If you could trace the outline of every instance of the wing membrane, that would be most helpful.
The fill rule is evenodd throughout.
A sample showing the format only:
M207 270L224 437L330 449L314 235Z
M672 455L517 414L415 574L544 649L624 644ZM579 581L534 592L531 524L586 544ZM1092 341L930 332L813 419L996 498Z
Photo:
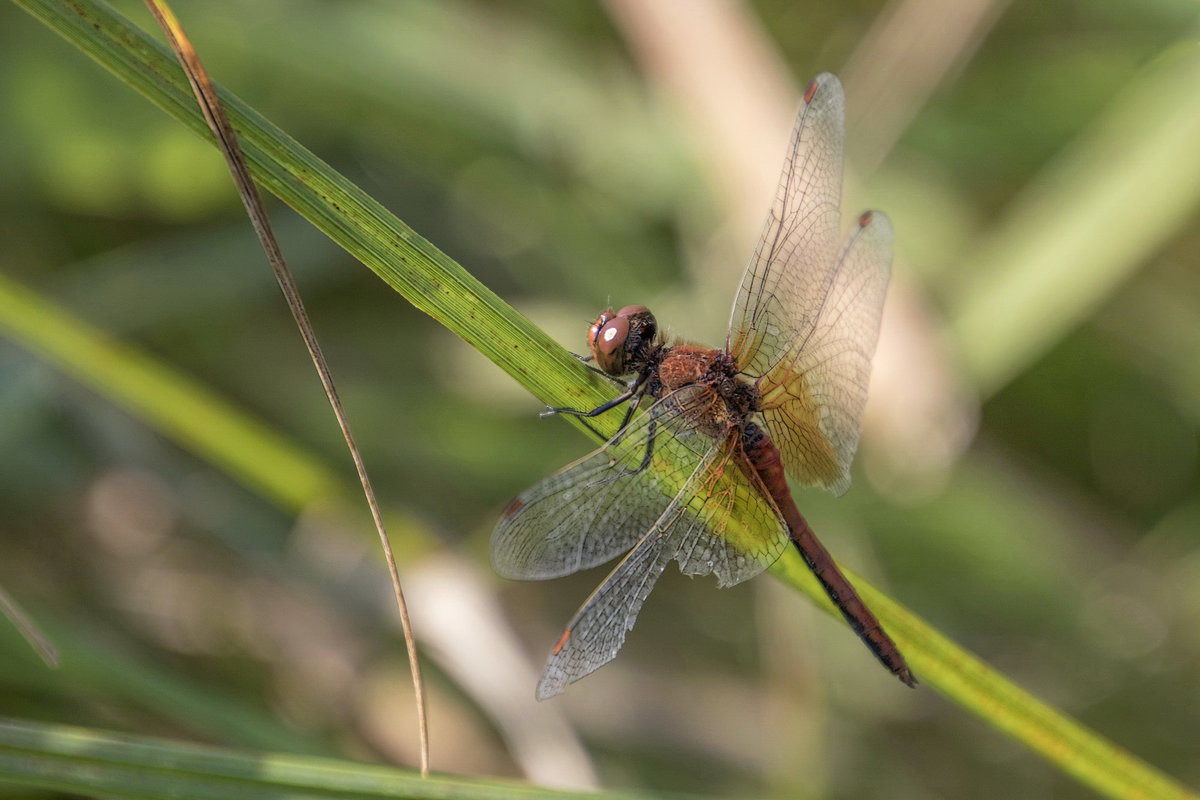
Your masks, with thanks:
M786 471L799 481L841 494L850 484L850 465L857 446L870 377L871 359L877 343L881 313L890 272L892 230L888 218L880 212L866 212L836 261L832 281L807 336L794 342L791 349L759 381L765 423L782 456Z
M758 244L745 273L731 315L727 346L745 373L755 378L766 373L784 357L794 341L805 338L815 323L817 312L832 280L841 228L840 211L844 125L844 99L840 83L835 76L825 73L814 79L805 95L806 100L797 117L775 197Z
M720 586L730 586L758 574L776 559L789 542L785 525L761 488L742 468L745 461L737 428L731 428L724 440L709 451L680 492L644 536L578 610L550 656L536 694L541 700L562 692L566 685L587 675L615 658L652 588L670 561L676 560L682 573L697 576L714 573Z
M728 338L730 350L743 373L755 380L762 396L766 426L780 450L787 473L805 484L821 486L840 494L849 486L849 466L856 448L890 264L891 225L883 214L868 212L839 252L844 100L840 84L833 75L818 75L806 93L780 177L779 189L756 250L744 276L732 314Z
M699 405L714 399L707 390L689 389L673 393L636 418L602 448L559 471L516 498L503 515L492 537L493 568L503 577L528 580L556 578L601 564L629 550L645 535L690 476L719 442L692 429L688 415ZM652 463L646 463L653 439Z

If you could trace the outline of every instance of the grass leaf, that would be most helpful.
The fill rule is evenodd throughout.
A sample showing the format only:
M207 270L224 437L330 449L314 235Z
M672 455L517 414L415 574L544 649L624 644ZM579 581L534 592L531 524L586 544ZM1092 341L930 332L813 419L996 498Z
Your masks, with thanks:
M7 783L81 795L132 798L182 797L239 800L243 798L408 798L412 800L557 800L634 798L634 795L564 792L502 782L435 776L424 779L414 771L330 759L249 753L156 739L112 734L82 728L0 720L0 785Z

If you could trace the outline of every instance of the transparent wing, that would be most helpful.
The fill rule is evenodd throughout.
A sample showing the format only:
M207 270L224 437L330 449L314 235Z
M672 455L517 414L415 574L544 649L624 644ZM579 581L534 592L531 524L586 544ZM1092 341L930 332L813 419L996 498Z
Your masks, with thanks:
M743 451L739 430L731 429L724 444L695 476L686 494L681 492L653 528L665 539L665 547L683 574L691 576L715 575L719 588L729 587L757 575L774 562L789 542L787 527Z
M676 560L682 573L695 576L714 573L720 586L730 586L760 573L778 557L789 541L784 522L749 469L736 428L731 428L724 440L710 450L681 491L633 549L588 598L570 622L550 656L537 690L539 700L561 693L567 684L586 676L614 658L659 576L671 560Z
M867 212L845 245L839 250L844 97L836 77L823 73L810 84L796 122L777 193L759 243L742 282L730 322L728 345L742 372L754 380L762 395L765 425L780 451L787 474L805 484L821 486L840 494L849 486L849 469L857 444L890 264L891 226L884 214Z
M536 690L537 699L543 700L561 693L567 685L589 674L615 658L645 601L670 560L661 542L652 539L632 550L578 610L552 651Z
M871 360L878 338L880 319L890 272L892 231L888 218L880 212L866 212L834 263L831 283L815 313L811 329L758 380L765 424L781 454L786 471L801 483L822 486L840 495L849 487L850 465L857 446L870 377Z
M570 465L518 496L505 511L491 539L493 566L500 576L516 579L535 580L559 577L602 564L631 549L645 534L719 441L694 430L690 417L718 399L710 391L694 388L669 395L637 418L600 449Z
M821 74L810 83L794 127L775 198L757 246L744 275L732 312L726 345L745 373L755 378L768 372L791 351L793 343L806 337L815 324L816 316L832 281L841 225L839 206L842 182L844 98L839 80L831 74Z

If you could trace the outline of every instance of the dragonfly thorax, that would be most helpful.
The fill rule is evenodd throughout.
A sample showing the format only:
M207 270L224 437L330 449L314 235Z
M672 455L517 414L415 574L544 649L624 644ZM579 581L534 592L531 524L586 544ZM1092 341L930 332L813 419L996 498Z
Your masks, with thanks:
M753 413L760 409L760 397L756 387L740 376L735 360L725 351L685 343L660 348L656 357L658 367L650 378L648 390L654 397L661 399L673 392L693 386L702 387L707 391L700 395L691 395L689 415L698 427L713 436L721 436L731 427L744 428Z

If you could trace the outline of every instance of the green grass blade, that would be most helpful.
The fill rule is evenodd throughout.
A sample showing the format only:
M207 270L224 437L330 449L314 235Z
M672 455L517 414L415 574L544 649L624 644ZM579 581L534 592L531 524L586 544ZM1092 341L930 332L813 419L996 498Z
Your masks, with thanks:
M930 686L1006 734L1019 741L1105 796L1116 798L1156 798L1180 800L1198 797L1186 787L1012 683L972 654L964 650L894 600L842 567L862 596L906 656L922 684ZM775 575L805 593L834 618L841 617L798 554L789 550L772 568Z
M607 383L586 369L579 361L423 237L231 93L221 90L221 96L257 183L286 202L372 270L420 310L428 314L484 354L544 402L554 406L592 407L606 400ZM102 3L86 1L71 3L44 0L14 0L172 116L203 137L212 140L181 71L168 50ZM615 432L615 422L599 425L606 432Z
M295 449L289 442L254 420L239 414L200 383L190 379L139 350L116 340L0 273L0 329L42 357L67 371L72 377L99 390L193 452L205 457L276 503L291 509L300 509L305 503L337 494L338 479L325 465Z
M217 694L187 672L161 663L120 637L111 636L97 618L75 613L66 618L46 609L33 606L39 620L62 654L59 670L47 670L9 628L0 620L0 663L4 664L5 690L16 695L93 697L131 711L141 719L204 738L247 747L311 754L328 753L327 745L314 733L300 731L275 717L258 696L239 694Z
M75 378L142 419L190 451L212 463L274 503L294 513L316 505L341 511L352 507L352 490L329 466L262 423L242 412L204 385L134 347L124 344L0 273L0 330ZM434 545L436 538L412 516L390 509L386 521L395 534L396 551L403 557Z
M243 798L408 798L415 800L583 800L621 800L635 795L562 792L510 783L435 776L423 779L414 771L329 759L248 753L142 737L112 734L88 729L0 719L0 783L84 795L129 798L182 797L239 800Z
M993 393L1089 315L1169 237L1183 226L1200 202L1200 104L1195 101L1200 80L1200 52L1190 40L1153 66L1138 73L1102 117L1010 206L1004 218L971 253L973 267L958 294L951 323L954 340L962 343L962 357L984 395Z

